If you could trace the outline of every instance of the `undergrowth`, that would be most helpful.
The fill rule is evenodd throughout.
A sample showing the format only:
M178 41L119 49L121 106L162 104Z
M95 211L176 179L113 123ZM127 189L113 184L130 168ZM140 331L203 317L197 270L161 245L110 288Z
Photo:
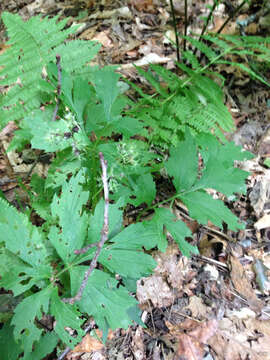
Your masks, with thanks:
M228 62L227 54L251 55L265 60L269 53L267 46L269 39L204 36L207 41L214 43L214 47L207 47L199 41L187 38L192 44L205 54L210 61L203 67L189 50L183 54L190 64L176 63L183 73L181 77L159 66L150 66L148 71L138 70L156 91L151 97L134 84L130 84L139 92L140 99L135 103L121 92L120 75L111 67L99 68L88 64L98 51L99 45L86 41L63 42L76 28L64 29L66 21L36 17L24 23L17 15L3 13L2 18L8 30L10 47L0 58L0 84L9 86L7 93L1 96L1 128L13 119L19 125L9 149L20 151L27 145L39 150L41 154L49 154L51 160L47 176L43 178L34 174L27 189L31 201L25 213L20 212L4 199L0 199L0 223L1 239L0 268L1 277L0 286L13 294L16 305L0 332L0 341L3 359L17 359L21 353L23 359L41 359L53 350L59 341L71 347L80 341L84 333L82 329L87 318L93 317L98 327L103 330L104 340L109 329L125 328L134 323L140 323L140 313L135 296L137 279L151 274L156 264L149 251L154 248L164 252L167 246L167 231L171 234L183 255L188 257L199 252L192 240L192 232L183 221L177 220L171 209L176 199L186 206L190 216L200 224L211 223L221 228L226 224L229 229L236 231L245 227L222 201L212 197L208 189L213 189L229 198L238 193L245 193L246 172L234 167L234 161L253 157L226 139L223 133L234 130L233 121L223 101L223 92L213 79L211 65ZM160 202L156 202L156 180L158 174L172 181L172 192ZM137 222L124 227L123 218L126 209L139 207ZM251 76L263 81L260 76L241 64L232 64L239 66ZM49 330L44 324L44 319L54 319L53 329ZM80 296L76 297L80 291L88 270L91 274ZM31 223L38 214L40 226ZM108 186L109 198L105 194Z

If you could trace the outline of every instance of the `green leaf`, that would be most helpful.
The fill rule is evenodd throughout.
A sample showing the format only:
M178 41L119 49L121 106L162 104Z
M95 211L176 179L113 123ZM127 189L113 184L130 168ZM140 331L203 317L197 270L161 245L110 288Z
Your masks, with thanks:
M45 188L50 188L54 189L58 188L64 184L70 174L75 175L79 170L82 166L81 162L79 158L75 156L71 148L66 149L58 152L55 158L52 162L49 169L47 177L45 181Z
M91 97L93 97L93 95L91 91L90 92L90 87L87 80L85 79L78 78L74 80L73 87L73 109L75 110L77 117L78 121L82 126L84 122L84 117L83 117L86 106L90 101Z
M103 249L99 257L99 262L104 265L107 269L113 273L117 273L121 275L121 276L139 279L141 277L149 275L153 270L156 266L156 262L150 255L146 254L142 251L130 250L118 249L113 246Z
M231 167L227 168L220 163L218 158L210 157L203 172L201 179L195 184L195 187L208 188L215 189L227 196L229 196L235 193L245 193L246 191L245 180L249 174L247 172L240 169L235 168Z
M89 222L88 235L88 243L94 243L100 240L101 232L104 222L104 206L105 202L102 198L96 206L94 214L90 218ZM122 223L123 219L122 210L119 209L124 205L122 199L119 199L117 203L109 205L109 240L118 233L119 233L122 228Z
M231 230L235 231L244 227L240 224L239 224L236 216L225 206L221 200L215 200L208 194L204 191L201 190L182 195L179 197L188 208L191 217L195 219L200 223L205 224L205 225L210 221L219 227L222 227L222 223L225 222Z
M35 318L41 319L43 312L48 314L49 302L52 288L47 287L37 293L26 298L15 308L14 315L10 324L15 326L14 331L14 336L16 341L21 341L24 347L25 353L31 353L33 344L35 341L39 341L40 337L43 331L35 326Z
M13 326L11 326L9 322L5 323L0 331L0 347L1 351L0 356L0 360L14 360L19 358L19 354L23 352L21 345L17 342L15 340L13 334L14 329Z
M145 226L141 223L135 223L137 224L132 224L125 228L120 233L116 235L113 239L114 244L112 246L116 249L123 249L127 250L142 249L143 246L147 250L154 248L157 244L156 239L152 237L152 231L146 231Z
M112 109L113 104L120 92L119 87L118 89L117 83L120 77L121 76L110 69L104 69L97 71L93 74L93 80L96 91L98 97L102 102L106 121L108 122L112 121L111 115Z
M188 129L185 134L185 140L179 143L176 148L172 147L170 150L170 155L169 160L165 163L165 167L169 175L173 177L173 182L175 187L178 192L185 190L189 190L194 183L197 177L198 165L198 158L196 146L195 141Z
M240 169L234 167L234 160L246 160L254 157L254 155L248 152L244 151L233 143L232 142L222 145L213 137L206 134L202 134L197 137L197 141L202 148L201 151L205 165L202 176L195 184L195 188L213 188L226 195L229 196L235 193L245 193L246 189L245 180L248 175L248 173Z
M155 214L151 220L152 221L145 221L144 224L147 234L156 242L159 249L164 252L167 246L167 243L164 226L169 231L178 245L183 255L189 257L193 253L197 253L198 251L196 247L191 245L184 239L193 235L184 222L176 219L169 209L164 208L160 208L155 210Z
M133 195L129 198L128 202L135 206L138 206L143 203L150 205L155 198L156 194L156 189L155 184L153 180L152 175L148 173L149 174L142 174L137 176L135 180L131 184L133 189L132 194Z
M264 161L264 165L268 167L269 169L270 167L270 158L266 158Z
M156 264L152 257L142 252L141 249L143 245L140 243L134 250L133 246L130 250L130 246L127 242L123 247L121 244L121 234L126 232L127 228L122 229L122 212L119 208L124 205L121 198L116 204L109 204L109 223L110 225L109 240L111 244L106 246L106 243L102 250L98 260L102 264L110 271L113 273L117 273L125 277L138 278L150 273L156 265ZM91 243L96 242L100 240L100 236L104 221L104 200L100 200L96 207L94 215L90 219L90 224L88 232L88 242ZM115 239L117 243L114 243Z
M0 265L1 275L0 286L4 287L5 289L12 290L15 296L16 296L30 289L34 286L42 287L47 284L49 280L52 273L52 270L49 265L44 265L36 266L32 267L26 264L17 256L5 249L0 256L1 267ZM12 271L9 270L12 269Z
M37 344L35 344L34 351L31 352L33 353L25 354L23 360L41 360L45 358L47 354L49 354L54 350L57 345L58 341L58 337L56 333L53 331L51 331L42 336L39 340Z
M49 235L49 239L59 255L65 263L70 263L77 256L73 253L75 249L80 249L85 241L88 222L88 217L86 213L83 213L83 206L88 202L89 192L83 190L82 184L84 183L85 179L84 180L83 169L75 176L71 177L70 182L65 182L62 188L62 192L59 198L55 193L51 207L51 211L53 219L59 219L59 224L61 231L58 227L54 226L51 227Z
M112 329L121 328L126 328L133 323L132 322L128 315L128 310L138 302L131 296L130 296L127 290L121 286L117 287L117 281L109 275L99 270L94 270L89 278L81 299L78 304L80 310L87 313L88 315L93 316L97 324L101 329L105 329L108 327ZM84 266L78 266L71 269L71 287L72 295L76 294L84 275L84 274L88 267Z
M5 244L6 250L2 250L0 256L2 269L1 274L2 277L0 283L2 287L12 290L15 296L29 289L34 285L41 287L43 283L49 279L52 271L51 267L46 263L48 256L41 234L38 229L31 224L25 215L19 212L5 201L0 198L0 231L6 235L3 238ZM12 267L12 273L10 270Z
M51 304L50 309L51 313L55 318L56 324L54 330L58 335L61 340L66 344L71 347L75 346L81 339L84 334L84 332L81 328L83 321L80 317L80 313L76 309L74 305L67 304L62 301L59 297L57 288L55 288L51 296ZM77 336L73 337L64 329L67 327L73 328L77 332ZM80 280L76 279L78 287L80 285Z

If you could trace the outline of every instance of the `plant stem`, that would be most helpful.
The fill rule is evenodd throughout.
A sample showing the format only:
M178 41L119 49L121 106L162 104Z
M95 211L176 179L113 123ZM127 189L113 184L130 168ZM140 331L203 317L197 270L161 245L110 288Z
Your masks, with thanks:
M209 14L208 15L207 19L205 23L199 38L199 42L200 41L202 36L203 36L212 17L212 15L216 7L219 3L220 0L214 0L214 3Z
M104 209L104 221L101 233L101 239L97 245L97 249L93 259L92 260L88 269L85 273L83 280L77 293L73 298L68 298L62 300L66 303L73 304L81 299L83 292L87 284L89 278L91 274L97 265L97 261L103 247L104 243L108 240L109 226L109 193L107 177L107 162L104 158L103 154L100 151L99 155L102 171L102 179L104 191L104 198L105 202Z
M177 27L175 13L173 2L173 0L170 0L170 5L173 19L173 23L175 35L176 43L177 60L179 63L180 59L180 56L179 41L177 29ZM186 1L188 0L184 0Z
M55 122L58 111L60 102L61 89L62 85L62 75L61 60L61 56L58 54L56 54L56 61L58 77L57 82L57 91L56 104L53 115L52 120L53 122L54 120Z
M242 2L233 12L226 20L223 24L219 29L217 32L218 34L222 32L222 31L226 26L230 20L234 18L234 17L244 5L248 0L243 0Z
M186 43L187 29L188 23L187 8L188 10L187 0L185 0L185 17L184 32L184 37L185 35L183 46L183 50L186 51Z

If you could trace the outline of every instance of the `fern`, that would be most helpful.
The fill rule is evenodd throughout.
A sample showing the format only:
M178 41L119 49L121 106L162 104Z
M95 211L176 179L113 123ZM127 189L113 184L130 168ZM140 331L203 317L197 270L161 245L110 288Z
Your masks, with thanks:
M149 139L150 143L153 143L167 146L172 142L176 144L187 125L193 133L207 132L209 133L213 131L220 139L224 139L223 131L232 131L234 128L233 120L227 108L223 103L223 95L221 90L217 84L209 78L198 74L179 64L180 68L188 71L192 75L183 81L170 76L171 72L159 66L154 66L150 65L150 69L158 76L166 81L169 90L160 92L154 97L145 95L129 112L129 114L142 121L148 129L145 133ZM140 68L139 72L149 80L149 76Z
M237 67L244 71L250 76L269 86L270 84L259 74L253 70L251 60L246 64L229 61L229 55L235 55L244 58L270 61L270 51L268 47L270 38L211 35L205 35L201 37L206 43L189 36L182 37L209 60L205 65L201 65L194 53L189 50L183 51L182 57L188 62L190 66L180 63L175 63L185 75L181 79L171 72L158 65L149 65L150 71L147 72L137 67L137 71L155 88L157 94L151 96L144 94L139 87L131 84L141 97L140 101L130 109L130 114L144 123L148 130L143 133L149 138L150 143L160 144L162 146L167 146L171 143L175 144L182 135L187 125L193 133L205 132L209 133L213 132L217 137L224 141L225 139L223 132L229 132L234 130L234 125L230 114L223 102L223 94L220 88L209 76L218 75L210 70L213 65L224 64ZM167 89L160 86L160 79L166 83ZM213 48L206 44L213 44Z
M58 17L51 19L47 18L41 19L41 16L33 17L24 23L19 16L8 13L2 13L2 19L8 30L9 40L8 44L11 45L0 57L0 85L10 86L8 92L0 97L0 125L1 129L8 121L22 119L36 109L39 109L40 104L48 100L48 91L52 92L54 89L51 84L42 79L42 72L50 62L54 62L56 54L60 54L62 65L70 73L75 73L81 70L83 66L93 58L99 49L99 45L88 41L76 40L63 44L67 37L76 31L78 26L74 26L68 29L63 30L68 20L67 18L58 22Z

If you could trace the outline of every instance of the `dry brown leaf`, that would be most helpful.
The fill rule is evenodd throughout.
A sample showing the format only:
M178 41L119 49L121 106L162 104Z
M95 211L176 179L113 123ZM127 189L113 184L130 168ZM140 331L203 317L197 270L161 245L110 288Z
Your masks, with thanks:
M189 299L189 305L184 309L187 309L191 311L192 317L194 317L202 320L203 319L206 317L207 313L207 306L203 303L202 299L196 296L191 296Z
M233 284L237 292L245 298L252 310L256 312L260 311L261 310L263 306L263 302L262 301L258 299L250 282L247 278L245 272L244 268L240 262L236 257L232 256L230 257L231 269L231 273L230 273Z
M204 344L207 344L208 340L216 333L218 327L218 323L215 319L204 322L199 322L191 319L187 319L182 323L175 326L166 321L166 325L170 331L170 335L176 338L178 342L177 345L177 356L182 359L183 358L190 360L202 360L204 353Z
M103 349L104 345L98 338L102 339L102 332L98 328L95 332L97 336L93 336L88 333L84 336L82 340L72 351L73 353L86 352L98 351ZM114 335L112 330L110 328L108 335L108 340L112 339Z
M195 360L201 360L203 357L204 352L204 348L203 344L199 342L190 336L183 333L179 339L177 354L179 357L183 357L184 359Z
M83 338L81 342L74 348L73 352L90 352L100 350L104 348L104 344L100 341L94 337L89 334L86 334Z
M99 42L106 48L110 48L114 47L114 45L108 35L109 34L109 30L105 30L107 31L103 31L96 34L91 40L94 40Z
M175 296L172 291L169 287L165 280L160 276L154 275L148 278L144 278L140 279L137 283L137 297L142 308L147 308L150 300L154 306L159 308L162 307L166 307L172 305L175 299Z
M171 286L176 289L182 289L183 283L184 278L186 273L190 268L185 258L177 259L180 253L179 248L177 244L173 244L168 246L165 253L159 252L153 258L157 261L157 266L155 269L155 274L162 275L162 277L166 279Z
M129 0L130 4L136 8L139 12L154 12L155 8L154 3L153 5L153 0Z

